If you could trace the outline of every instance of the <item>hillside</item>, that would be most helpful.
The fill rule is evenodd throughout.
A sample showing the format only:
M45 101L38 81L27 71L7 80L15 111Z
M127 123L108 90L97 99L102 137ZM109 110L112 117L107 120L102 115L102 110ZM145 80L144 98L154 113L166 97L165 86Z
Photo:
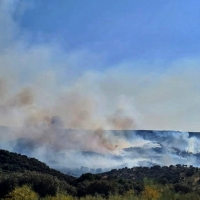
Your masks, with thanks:
M189 187L194 190L196 190L200 189L200 169L196 167L178 164L178 165L174 166L170 165L169 167L165 166L162 167L157 165L156 166L148 167L136 167L130 168L114 169L108 172L102 173L101 176L105 179L111 179L115 178L129 180L143 181L145 178L154 180L159 183L164 184L173 184L171 185L180 184L186 185Z
M4 172L19 172L23 173L27 171L33 171L50 175L55 176L60 180L64 180L68 182L72 182L74 179L74 177L66 175L54 169L52 169L44 163L37 160L38 159L33 158L29 158L25 155L14 153L4 150L0 150L0 170L2 170Z
M16 191L30 190L29 193L33 193L44 199L50 199L46 196L55 196L54 199L62 199L60 195L64 195L63 199L82 198L89 195L94 197L85 197L88 199L99 199L99 197L95 197L98 194L104 198L125 199L163 199L200 199L200 169L192 166L187 167L186 165L166 166L162 167L157 165L149 168L147 167L136 167L130 168L114 169L108 172L97 174L86 173L77 178L66 175L56 170L49 168L46 164L41 162L34 158L29 158L26 156L15 153L12 153L4 150L0 150L0 198L15 199L14 197L10 198L9 195L15 195Z

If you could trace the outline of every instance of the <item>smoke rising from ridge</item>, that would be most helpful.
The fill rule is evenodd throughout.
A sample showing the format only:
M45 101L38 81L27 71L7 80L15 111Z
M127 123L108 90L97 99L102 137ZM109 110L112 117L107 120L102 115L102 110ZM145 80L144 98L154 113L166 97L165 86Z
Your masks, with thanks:
M160 129L192 131L200 131L200 114L199 73L197 73L200 62L199 58L182 60L170 64L161 72L151 70L153 64L146 64L134 61L126 62L101 70L93 70L87 69L88 63L95 66L106 65L105 59L87 49L68 51L63 50L57 42L50 43L40 42L33 44L28 39L29 33L24 33L17 21L13 19L13 13L21 6L22 1L11 1L1 0L0 5L0 23L4 28L0 30L0 125L10 127L8 132L0 134L1 142L0 147L19 152L38 158L53 166L52 160L59 166L68 166L75 167L83 165L90 167L112 167L157 164L168 164L185 163L199 165L198 158L199 152L198 147L200 143L198 137L192 137L186 132L167 132L163 135L159 132L155 132L151 137L137 134L133 131L126 135L123 130L142 129ZM92 152L96 154L89 155L82 152ZM138 68L145 68L145 70L138 70Z

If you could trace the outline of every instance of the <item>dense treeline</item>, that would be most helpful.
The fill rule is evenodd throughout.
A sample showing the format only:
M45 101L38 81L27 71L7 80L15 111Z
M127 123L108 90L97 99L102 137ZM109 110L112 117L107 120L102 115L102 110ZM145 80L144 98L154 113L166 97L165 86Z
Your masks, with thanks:
M11 153L4 150L0 150L0 199L75 199L79 198L84 199L96 199L96 200L105 198L110 199L136 199L140 200L145 199L193 199L200 199L200 169L192 166L179 165L166 167L154 166L150 168L146 167L139 167L118 169L114 169L109 172L98 174L85 173L78 178L71 177L53 169L51 169L45 164L33 158L29 158L16 153Z
M56 176L58 179L67 181L68 182L73 182L74 178L71 176L64 175L64 174L54 169L49 168L45 163L41 162L34 158L29 158L25 155L21 155L16 153L14 153L4 150L0 150L0 170L1 170L5 172L20 172L22 173L26 171L34 171L42 173L49 174L53 176Z
M131 180L143 180L144 178L153 179L162 184L177 184L179 183L184 184L182 183L189 185L193 187L198 188L199 177L200 173L200 169L196 167L178 164L174 166L170 165L169 167L167 166L163 166L163 167L156 165L157 166L147 167L136 167L130 168L114 169L109 172L102 173L101 176L106 177L114 177L126 179ZM194 179L195 176L195 181Z

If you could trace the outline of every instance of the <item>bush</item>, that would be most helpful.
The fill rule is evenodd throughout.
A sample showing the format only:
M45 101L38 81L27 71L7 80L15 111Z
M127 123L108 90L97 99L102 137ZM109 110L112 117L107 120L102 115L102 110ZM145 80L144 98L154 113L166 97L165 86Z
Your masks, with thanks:
M18 183L16 178L11 176L11 177L4 179L0 182L0 198L2 198L10 192L14 190Z
M37 200L38 198L38 196L29 186L25 185L21 187L18 187L11 192L7 195L6 200L8 199L19 200Z
M95 175L94 175L91 173L84 173L86 174L82 174L80 177L80 178L77 179L77 182L81 182L86 180L91 181L93 181L95 179Z
M181 193L185 193L185 194L190 192L193 190L188 186L179 184L175 184L177 185L174 185L174 190L177 192Z

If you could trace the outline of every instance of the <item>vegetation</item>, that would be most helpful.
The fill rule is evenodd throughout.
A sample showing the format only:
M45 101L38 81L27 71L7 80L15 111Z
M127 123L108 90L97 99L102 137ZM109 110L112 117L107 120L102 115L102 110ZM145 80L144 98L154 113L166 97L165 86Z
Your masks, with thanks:
M4 150L0 150L0 170L6 172L19 172L23 173L26 171L32 171L53 175L51 176L56 176L59 180L63 180L69 182L73 182L74 180L75 179L71 176L64 175L64 174L54 169L49 168L45 163L41 162L34 158L29 158L25 155L21 155L16 153L14 153Z
M0 150L0 199L12 199L19 200L23 199L38 200L71 200L75 199L86 200L101 200L105 199L112 200L126 199L145 200L150 200L154 199L161 200L182 200L186 199L191 200L196 200L200 199L200 169L192 166L180 165L172 166L166 167L168 166L139 167L118 169L114 169L106 173L96 174L87 173L82 175L78 178L72 177L50 168L45 164L36 159L3 150Z

